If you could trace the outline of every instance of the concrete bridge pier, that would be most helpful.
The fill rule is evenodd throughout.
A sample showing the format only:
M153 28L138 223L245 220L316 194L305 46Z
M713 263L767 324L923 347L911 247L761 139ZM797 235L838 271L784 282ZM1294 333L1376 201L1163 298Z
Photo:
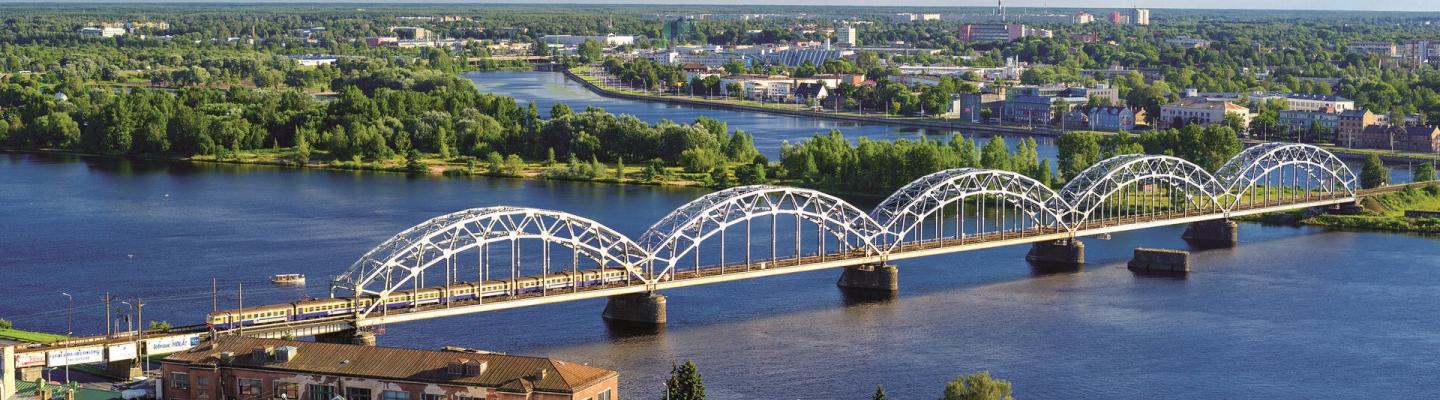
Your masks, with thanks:
M608 298L607 304L602 314L603 318L610 321L635 324L664 325L666 321L667 310L666 297L655 293L639 293L624 295L612 296Z
M1238 226L1236 222L1226 219L1196 222L1190 224L1182 236L1184 240L1200 245L1226 247L1232 247L1238 243Z
M373 332L358 330L360 329L347 329L331 333L319 334L315 335L315 341L321 343L346 344L351 344L367 346L376 346L377 340Z
M1031 249L1026 256L1026 260L1034 263L1055 266L1079 266L1085 263L1084 243L1074 238L1045 242L1038 242L1033 244Z
M129 380L143 375L142 374L140 360L132 359L130 360L123 360L111 361L106 364L108 373L112 376Z
M882 264L868 264L844 268L840 277L837 282L837 286L843 289L878 292L898 292L898 270L894 265Z

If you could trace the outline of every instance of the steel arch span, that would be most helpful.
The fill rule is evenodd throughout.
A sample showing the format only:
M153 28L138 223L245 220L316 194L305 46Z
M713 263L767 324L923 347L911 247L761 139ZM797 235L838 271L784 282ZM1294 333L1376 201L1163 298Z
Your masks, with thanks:
M349 288L356 296L373 295L384 298L409 284L418 286L426 270L444 262L467 250L479 249L483 258L486 245L494 243L509 243L512 263L517 259L515 243L520 240L539 240L545 243L544 260L547 269L550 243L571 249L575 257L584 256L603 267L610 266L627 270L630 277L648 282L647 274L638 267L650 254L626 236L595 221L564 212L504 206L469 209L434 218L403 231L373 249L354 263L346 273L337 277L331 288ZM358 314L363 317L379 306L381 302L376 302Z
M1226 203L1227 210L1232 210L1246 200L1246 194L1254 196L1254 189L1262 183L1280 182L1282 188L1287 179L1297 186L1303 181L1306 185L1306 195L1313 189L1319 189L1328 195L1343 194L1350 197L1355 196L1358 178L1346 164L1332 153L1313 145L1290 143L1266 143L1250 147L1230 159L1217 171L1216 176L1231 197ZM1280 179L1274 179L1278 171Z
M1133 191L1139 189L1131 186L1136 184L1147 185L1163 184L1169 190L1179 190L1166 195L1178 201L1182 195L1186 207L1223 209L1218 198L1227 191L1214 176L1203 168L1189 161L1172 156L1129 154L1111 157L1088 168L1065 185L1059 193L1064 202L1069 205L1069 215L1066 220L1070 229L1077 230L1087 222L1116 216L1117 210L1110 210L1117 195L1129 196L1126 190ZM1145 190L1158 189L1151 186Z
M892 251L914 233L923 240L925 221L935 215L936 224L931 233L938 239L945 234L945 226L939 219L948 207L954 205L955 226L951 227L951 235L959 238L964 236L965 201L974 197L982 207L986 197L1002 201L1030 220L1032 228L1039 227L1065 229L1063 218L1070 208L1057 193L1042 183L1021 174L1006 171L971 168L956 168L930 174L913 181L895 192L877 206L870 214L884 229L884 238L875 241L884 244L887 251ZM986 234L985 230L978 225L975 234ZM983 218L982 208L976 211L977 217Z
M835 239L845 248L832 250L847 251L860 250L872 255L883 252L871 239L884 230L866 213L842 199L814 190L780 186L754 185L732 188L712 193L687 203L663 217L645 232L638 241L651 255L648 268L660 270L651 278L657 281L673 276L677 264L684 257L695 254L706 240L719 235L723 238L726 229L744 223L749 237L749 221L759 218L787 215L797 218L796 249L798 254L800 237L798 222L802 219L816 225L821 232ZM776 239L773 233L776 228L772 223L772 248Z

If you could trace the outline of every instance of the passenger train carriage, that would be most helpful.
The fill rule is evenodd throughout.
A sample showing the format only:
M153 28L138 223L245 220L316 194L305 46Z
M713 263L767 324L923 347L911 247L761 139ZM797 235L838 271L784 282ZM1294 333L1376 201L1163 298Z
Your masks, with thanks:
M368 307L380 300L380 306L386 309L393 309L438 304L447 298L451 301L463 301L560 289L590 286L625 281L628 273L625 269L583 270L577 273L578 280L567 271L543 276L518 277L513 280L494 280L481 283L459 283L444 287L432 287L395 291L382 300L373 295L306 300L291 303L213 312L208 315L206 324L215 329L223 329L290 321L297 321L349 314Z

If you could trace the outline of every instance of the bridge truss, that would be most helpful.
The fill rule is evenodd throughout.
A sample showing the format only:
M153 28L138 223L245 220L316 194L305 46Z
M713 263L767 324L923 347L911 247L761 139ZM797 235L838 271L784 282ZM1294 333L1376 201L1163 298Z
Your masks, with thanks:
M1105 227L1204 217L1227 218L1234 211L1355 198L1357 178L1335 155L1312 145L1275 143L1249 147L1213 173L1188 161L1170 156L1122 155L1103 160L1080 173L1057 191L1014 172L969 168L945 170L924 176L902 187L868 213L836 197L815 190L765 185L736 187L705 195L665 215L636 240L594 221L565 212L513 207L476 208L437 217L399 233L367 253L334 280L333 287L357 296L389 296L398 291L459 282L501 282L527 276L604 271L624 271L623 285L647 285L699 277L852 259L882 260L894 254L975 243L1080 232ZM374 304L356 313L359 319L378 310Z

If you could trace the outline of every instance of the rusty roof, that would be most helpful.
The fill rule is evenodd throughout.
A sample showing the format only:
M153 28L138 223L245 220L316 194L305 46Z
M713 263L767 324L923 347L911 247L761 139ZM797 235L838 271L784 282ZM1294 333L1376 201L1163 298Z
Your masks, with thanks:
M378 347L228 336L223 336L212 342L166 357L163 362L182 364L217 365L275 371L370 378L386 380L486 387L496 389L532 389L536 391L558 393L574 393L619 374L614 371L550 358L494 354L483 354L387 347ZM262 361L252 358L252 350L258 348L278 348L292 346L298 349L288 362L279 362L273 356ZM449 374L450 363L484 363L479 377ZM221 362L221 355L229 351L234 355L228 363Z

